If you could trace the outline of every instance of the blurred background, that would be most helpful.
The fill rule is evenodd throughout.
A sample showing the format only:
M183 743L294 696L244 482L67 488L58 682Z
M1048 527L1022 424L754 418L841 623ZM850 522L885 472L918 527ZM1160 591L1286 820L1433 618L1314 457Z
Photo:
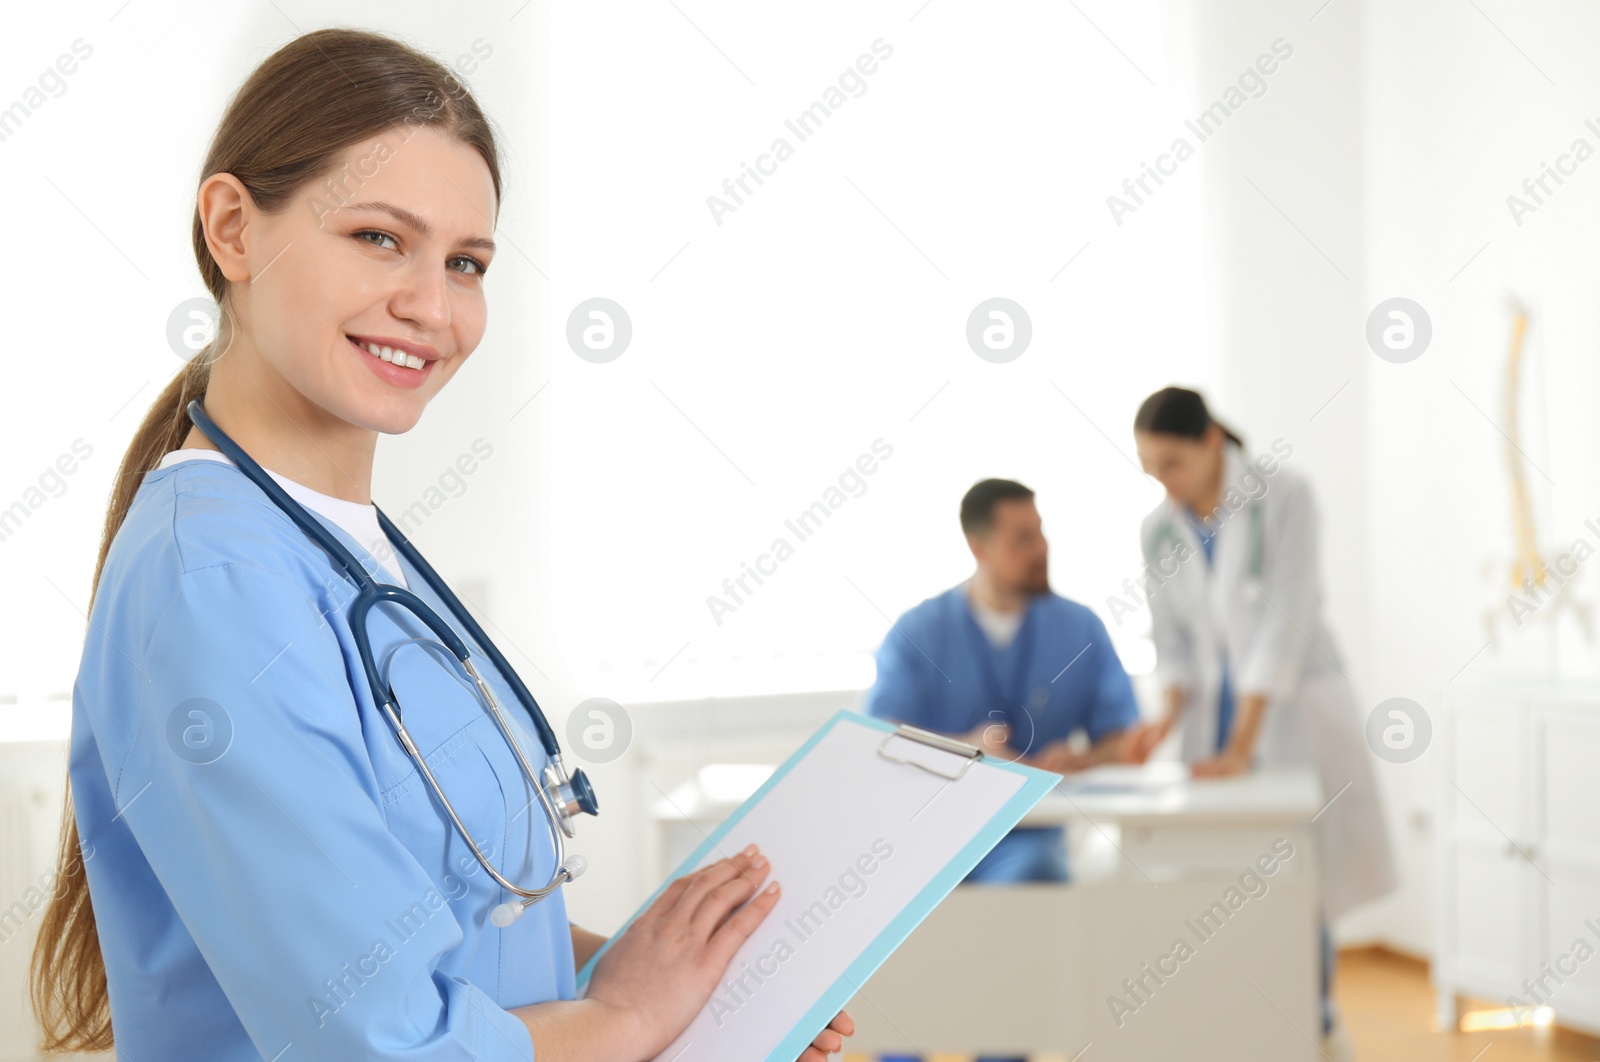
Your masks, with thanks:
M575 923L612 932L676 862L657 824L686 781L745 793L832 712L858 705L892 619L972 572L956 506L976 479L1011 477L1037 490L1055 591L1098 612L1151 715L1157 710L1148 610L1112 606L1141 568L1138 523L1163 495L1134 457L1131 418L1144 395L1172 383L1199 389L1254 454L1283 439L1320 502L1326 608L1364 711L1391 697L1414 701L1442 732L1456 702L1506 706L1484 759L1377 763L1402 864L1402 889L1334 927L1355 962L1375 949L1418 965L1408 990L1431 1019L1428 967L1444 950L1484 976L1462 990L1514 989L1576 935L1545 891L1551 864L1483 863L1441 834L1441 791L1458 781L1499 837L1525 849L1557 804L1582 805L1600 741L1581 710L1597 671L1588 555L1600 542L1600 263L1592 236L1600 219L1600 8L1552 0L960 3L744 5L705 0L587 5L518 0L460 5L112 0L14 11L0 48L0 165L10 354L0 400L0 720L0 905L22 898L53 861L70 700L107 496L132 431L205 324L189 233L200 160L227 99L253 65L299 32L335 24L396 34L456 69L497 125L508 175L485 341L415 430L380 442L373 497L465 591L602 795L605 812L578 839L592 871L566 893ZM20 997L29 926L24 908L0 948L6 1058L29 1058ZM1548 793L1538 711L1554 702L1580 705L1566 750L1575 790ZM974 349L968 321L991 298L1014 302L1028 334L1002 362ZM1401 355L1368 341L1375 312L1397 298L1421 337ZM727 589L781 537L794 548L752 593ZM1576 574L1533 594L1513 575L1566 554ZM605 360L569 339L597 321L626 322ZM822 500L830 515L803 540L786 524ZM1600 893L1577 850L1572 898ZM468 476L453 464L476 446L493 450ZM1584 992L1567 990L1577 1028L1589 1022ZM850 475L861 454L880 458L871 475Z

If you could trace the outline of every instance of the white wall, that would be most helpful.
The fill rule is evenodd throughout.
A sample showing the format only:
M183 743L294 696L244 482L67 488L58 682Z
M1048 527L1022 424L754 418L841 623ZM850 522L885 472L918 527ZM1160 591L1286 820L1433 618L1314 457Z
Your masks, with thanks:
M1590 159L1518 226L1505 201L1582 136L1598 151L1600 139L1583 121L1596 116L1594 55L1600 44L1600 11L1580 3L1461 5L1423 1L1404 4L1365 3L1366 156L1363 171L1368 302L1400 293L1421 303L1434 319L1434 346L1421 359L1403 366L1369 360L1365 382L1370 398L1367 455L1372 513L1371 624L1375 694L1410 696L1432 709L1446 686L1502 676L1592 677L1598 657L1567 614L1549 604L1519 629L1506 606L1512 543L1506 450L1505 367L1510 325L1506 300L1515 294L1532 308L1521 408L1523 465L1534 498L1538 539L1548 558L1569 549L1578 537L1600 544L1583 522L1600 514L1600 425L1592 411L1599 377L1600 312L1594 296L1600 273L1592 234L1600 220L1600 162ZM1430 943L1422 845L1407 859L1415 884L1383 924L1388 935L1422 949ZM1405 838L1423 840L1413 818L1427 813L1426 773L1408 769L1388 772ZM1562 595L1594 607L1594 572L1582 569ZM1499 644L1487 648L1490 622L1497 625Z
M1261 434L1289 437L1315 482L1325 518L1325 571L1332 619L1365 711L1387 697L1407 697L1436 712L1445 687L1498 676L1592 677L1598 658L1569 610L1551 603L1519 627L1507 607L1512 549L1506 364L1512 295L1534 313L1523 362L1520 463L1533 501L1538 541L1547 561L1581 539L1600 544L1583 523L1600 513L1594 469L1600 425L1589 410L1600 370L1593 243L1599 163L1582 164L1518 225L1505 201L1582 136L1600 152L1600 136L1588 128L1600 14L1580 4L1466 5L1426 2L1322 5L1319 0L1288 9L1262 3L1213 8L1199 22L1200 81L1220 86L1267 42L1282 34L1296 54L1205 149L1214 165L1207 173L1208 279L1224 379L1218 405ZM1432 948L1429 781L1438 765L1426 755L1409 765L1380 764L1405 880L1401 893L1346 920L1341 937L1384 940L1425 955ZM1433 321L1432 346L1416 361L1397 365L1376 357L1364 340L1365 317L1378 302L1397 295L1419 301ZM1593 607L1592 573L1581 569L1561 594L1567 603Z
M1192 324L1203 317L1200 169L1190 170L1120 226L1104 202L1190 107L1188 26L1180 6L1151 0L1081 12L1047 3L981 10L960 6L810 5L785 18L747 5L638 5L621 21L608 9L569 4L552 9L548 140L541 143L550 208L544 336L554 344L535 381L548 384L517 418L517 460L541 468L538 519L527 525L544 592L527 607L560 619L536 645L537 691L559 726L584 699L608 697L632 710L641 733L667 728L711 757L733 755L708 722L661 723L648 704L715 697L748 707L750 730L788 733L764 696L868 686L873 652L899 612L961 580L973 567L955 519L962 492L983 476L1017 477L1039 491L1057 590L1100 608L1141 565L1135 529L1160 492L1131 462L1131 418L1140 398L1174 379L1209 385L1213 368ZM594 871L569 897L575 917L602 930L616 926L655 883L643 862L642 811L677 780L643 743L619 761L596 764L571 740L572 762L592 769L607 812L584 826L580 846ZM978 301L1000 294L1024 304L1033 322L1032 344L1016 362L990 364L966 346L965 320ZM594 364L561 347L569 312L596 295L620 302L632 320L633 340L617 360ZM812 503L879 438L894 451L812 539L800 543L783 522ZM706 600L783 535L797 548L737 610L715 621ZM788 127L866 54L876 59L820 127L803 140ZM782 136L794 151L739 201L723 186ZM1138 671L1152 663L1142 614L1113 629L1119 652ZM714 194L735 208L715 218L707 201Z
M1130 461L1132 412L1142 395L1178 376L1206 378L1186 323L1199 308L1199 183L1178 181L1136 224L1114 227L1103 201L1150 147L1165 144L1183 85L1167 71L1182 55L1182 37L1148 1L1095 12L1109 33L1131 40L1152 86L1074 10L1043 3L982 10L956 6L812 5L783 25L755 7L703 6L688 20L668 6L642 6L629 22L598 8L565 6L552 14L561 40L592 43L553 51L553 288L562 295L549 327L582 299L603 294L629 308L634 343L615 363L558 362L541 406L560 454L552 498L552 550L568 559L557 593L571 620L561 646L581 695L664 697L871 682L870 656L895 614L960 580L972 567L955 519L961 493L983 476L1013 476L1033 486L1057 550L1057 589L1098 603L1138 566L1136 521L1157 495ZM733 613L715 621L706 600L785 533L784 520L807 507L879 438L895 451L826 525ZM1020 301L1033 319L1032 345L1016 362L990 365L967 348L963 326L977 302L999 294ZM786 127L876 45L888 55L805 141ZM707 202L781 136L795 149L740 206L714 219ZM1133 624L1118 648L1140 656Z

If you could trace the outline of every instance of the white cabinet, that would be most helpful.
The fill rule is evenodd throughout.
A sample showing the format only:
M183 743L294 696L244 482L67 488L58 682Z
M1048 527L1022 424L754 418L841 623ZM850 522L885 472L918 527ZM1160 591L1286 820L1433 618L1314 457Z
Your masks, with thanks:
M29 962L43 911L43 897L49 892L56 861L67 770L71 704L67 700L0 707L0 1062L33 1062L44 1057L34 1052L39 1033L27 996Z
M1549 1005L1560 1024L1600 1033L1600 689L1530 684L1452 691L1439 720L1435 787L1438 945L1433 971L1441 1022L1454 1026L1459 994L1480 997L1502 1005Z

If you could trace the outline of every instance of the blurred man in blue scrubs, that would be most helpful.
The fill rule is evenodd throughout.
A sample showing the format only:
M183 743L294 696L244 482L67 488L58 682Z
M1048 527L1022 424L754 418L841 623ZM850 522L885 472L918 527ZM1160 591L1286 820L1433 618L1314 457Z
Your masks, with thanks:
M1048 546L1031 489L1010 480L988 479L976 483L961 500L960 523L977 565L971 578L907 611L892 627L877 653L877 678L865 701L868 714L961 738L993 755L1063 774L1118 759L1139 718L1132 687L1101 620L1089 608L1051 592L1048 582ZM991 884L1068 880L1065 841L1061 827L1020 827L1010 832L968 875L965 882ZM1088 748L1074 750L1071 738L1082 731ZM884 1056L886 1062L900 1062L901 1056Z

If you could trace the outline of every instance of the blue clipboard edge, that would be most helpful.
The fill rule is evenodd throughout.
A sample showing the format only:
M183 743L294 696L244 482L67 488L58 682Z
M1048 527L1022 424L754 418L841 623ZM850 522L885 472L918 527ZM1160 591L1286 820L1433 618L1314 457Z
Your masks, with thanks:
M1023 775L1024 785L894 919L830 987L771 1053L765 1062L793 1062L887 958L1022 817L1061 781L1061 776L1010 762L985 759L984 764ZM677 879L695 868L739 822L798 763L836 726L845 721L890 734L898 727L885 720L842 708L798 749L678 867L577 973L575 985L580 993L588 983L597 962L615 939Z

